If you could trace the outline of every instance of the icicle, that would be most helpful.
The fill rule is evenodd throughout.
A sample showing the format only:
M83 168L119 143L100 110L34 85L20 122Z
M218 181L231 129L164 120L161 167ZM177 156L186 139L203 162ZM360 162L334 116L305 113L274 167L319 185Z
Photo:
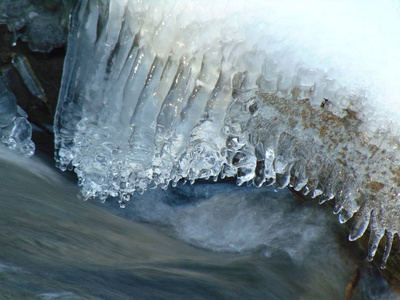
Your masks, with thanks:
M380 268L383 269L386 267L387 260L390 254L390 253L392 246L394 236L393 233L386 231L386 235L385 233L387 239L384 248L384 252L382 258L382 262Z
M320 198L319 199L319 204L322 204L326 202L327 201L334 199L334 195L332 194L324 194L326 193L322 194Z
M257 187L261 187L265 180L265 164L264 160L258 160L256 164L255 174L254 181L254 185Z
M346 210L344 209L342 209L339 214L339 221L341 224L345 223L350 219L352 218L354 213Z
M47 98L45 94L44 90L32 69L31 65L26 57L21 55L17 55L13 54L12 63L19 73L25 85L31 93L31 94L44 102L47 102Z
M343 207L344 206L339 205L341 204L335 203L333 211L334 214L338 214L342 211Z
M355 219L350 232L349 236L349 240L352 241L356 240L362 236L366 230L369 224L371 215L371 209L366 207L367 206L363 206L356 215Z
M368 247L368 255L367 259L368 261L372 261L374 257L378 247L381 240L384 235L384 230L380 229L373 229L375 230L371 230Z

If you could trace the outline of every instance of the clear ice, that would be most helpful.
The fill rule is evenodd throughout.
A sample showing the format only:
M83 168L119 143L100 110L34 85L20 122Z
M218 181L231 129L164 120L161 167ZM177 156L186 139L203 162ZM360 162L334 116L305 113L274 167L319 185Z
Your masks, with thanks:
M32 134L32 127L28 120L27 121L28 116L24 110L17 105L17 100L15 96L8 86L7 70L3 70L2 75L0 75L0 140L2 144L6 145L9 149L17 151L28 157L33 156L35 149L35 143L31 140Z
M373 258L380 240L386 235L384 262L389 254L393 237L400 229L399 180L400 176L399 139L400 109L396 78L400 64L400 10L398 1L292 1L241 1L237 0L193 1L87 0L78 2L71 19L68 47L55 122L56 161L61 169L75 169L84 198L98 197L103 200L110 196L118 198L123 207L133 193L160 186L164 188L182 179L192 182L200 178L237 177L237 184L252 183L257 186L276 184L282 188L289 186L322 202L334 199L334 211L342 224L355 215L349 238L355 241L370 227L369 259Z

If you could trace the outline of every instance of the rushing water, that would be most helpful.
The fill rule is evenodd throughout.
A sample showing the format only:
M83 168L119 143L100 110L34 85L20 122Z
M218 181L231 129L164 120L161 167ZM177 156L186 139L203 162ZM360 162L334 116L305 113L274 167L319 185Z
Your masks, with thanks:
M343 242L343 232L339 232L335 218L311 202L301 206L290 193L284 190L262 189L237 187L231 183L183 185L163 191L154 190L135 198L126 209L115 208L112 201L103 204L82 201L76 197L78 189L74 180L61 174L44 155L39 153L29 160L1 148L0 157L0 299L189 299L292 299L341 299L361 256L354 243ZM395 298L386 285L371 269L363 267L361 282L355 292L359 299Z

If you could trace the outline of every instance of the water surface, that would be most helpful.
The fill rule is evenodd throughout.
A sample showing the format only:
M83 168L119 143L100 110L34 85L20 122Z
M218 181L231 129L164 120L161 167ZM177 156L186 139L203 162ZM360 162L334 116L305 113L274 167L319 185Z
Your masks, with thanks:
M74 179L62 174L52 166L52 162L37 154L30 160L0 148L0 299L189 299L286 299L341 299L361 256L354 243L343 242L345 233L340 230L335 217L311 202L301 206L287 190L244 188L229 183L182 185L166 190L153 190L135 197L126 209L119 209L116 203L109 201L103 204L92 201L85 202L77 198L78 189ZM355 293L361 299L395 299L383 281L367 268ZM375 287L371 292L371 279Z

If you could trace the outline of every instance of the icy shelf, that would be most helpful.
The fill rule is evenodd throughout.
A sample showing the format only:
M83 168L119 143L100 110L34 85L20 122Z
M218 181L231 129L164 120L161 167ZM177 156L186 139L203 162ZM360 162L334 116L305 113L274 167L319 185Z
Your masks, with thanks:
M369 259L373 258L380 240L386 234L388 238L384 262L389 254L393 235L399 232L399 123L400 109L396 78L400 66L399 3L394 1L134 1L78 1L72 17L62 85L55 121L56 160L60 169L75 168L84 198L97 197L104 201L108 196L118 197L123 207L133 193L159 186L165 187L182 179L192 182L200 178L236 176L239 185L249 181L257 186L276 183L280 187L290 186L323 202L333 199L340 222L345 222L356 214L350 240L359 239L369 225L371 230Z

